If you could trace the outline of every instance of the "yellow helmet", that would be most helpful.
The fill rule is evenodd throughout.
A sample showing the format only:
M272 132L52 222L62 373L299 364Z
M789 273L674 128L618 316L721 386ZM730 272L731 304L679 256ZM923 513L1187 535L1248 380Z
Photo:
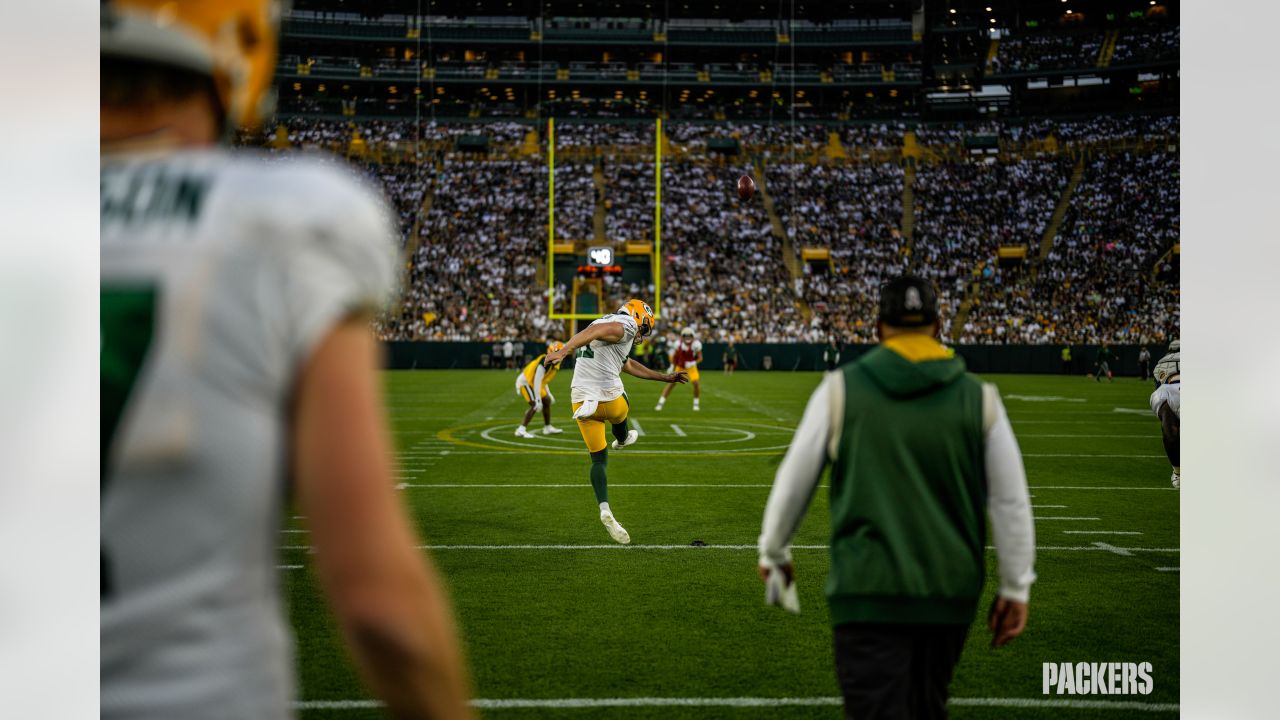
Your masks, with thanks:
M637 334L641 337L646 336L652 332L654 325L654 315L652 310L648 304L639 299L631 299L620 308L617 313L630 315L635 321L639 329Z
M277 55L277 35L281 11L279 0L110 0L102 5L100 55L171 66L210 76L217 93L228 127L254 127L274 111L274 95L272 83Z

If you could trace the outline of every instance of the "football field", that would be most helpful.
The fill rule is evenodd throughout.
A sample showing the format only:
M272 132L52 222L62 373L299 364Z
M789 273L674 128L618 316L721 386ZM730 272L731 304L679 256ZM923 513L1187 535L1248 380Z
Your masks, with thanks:
M568 410L570 372L553 381L555 423L566 432L544 437L540 414L531 424L534 440L512 436L526 405L513 391L515 371L392 371L384 375L400 466L396 480L430 553L447 580L472 670L476 702L486 718L840 718L823 585L827 571L827 493L820 489L794 543L802 613L796 617L764 605L754 549L774 472L820 373L703 373L702 411L692 412L689 386L677 387L661 413L653 409L662 384L625 377L633 420L643 434L636 445L609 454L609 504L632 537L631 546L614 545L601 523L588 478L589 458ZM1031 489L1038 550L1028 629L1008 647L992 650L985 625L975 623L951 688L953 718L1155 717L1176 715L1179 692L1179 508L1155 419L1146 406L1152 384L1130 378L1099 384L1080 376L988 376L999 386L1022 450ZM291 512L280 558L297 642L302 718L381 718L345 655L310 565L306 520ZM1153 691L1147 695L1042 695L1043 663L1150 662ZM995 592L995 552L989 549L982 615Z

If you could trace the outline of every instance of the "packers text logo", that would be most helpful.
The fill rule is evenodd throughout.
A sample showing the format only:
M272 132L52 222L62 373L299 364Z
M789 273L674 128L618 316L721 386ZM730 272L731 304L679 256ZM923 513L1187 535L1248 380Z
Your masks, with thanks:
M1045 662L1042 666L1043 679L1042 694L1073 695L1148 695L1153 691L1152 665L1147 662L1059 663Z

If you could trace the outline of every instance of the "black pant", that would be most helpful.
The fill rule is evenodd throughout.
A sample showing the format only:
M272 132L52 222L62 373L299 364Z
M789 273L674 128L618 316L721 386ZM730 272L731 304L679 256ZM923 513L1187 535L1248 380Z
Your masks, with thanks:
M968 625L922 625L863 623L849 623L834 627L834 641L837 675L844 699L845 717L850 720L922 720L945 719L949 684L962 652L968 629Z

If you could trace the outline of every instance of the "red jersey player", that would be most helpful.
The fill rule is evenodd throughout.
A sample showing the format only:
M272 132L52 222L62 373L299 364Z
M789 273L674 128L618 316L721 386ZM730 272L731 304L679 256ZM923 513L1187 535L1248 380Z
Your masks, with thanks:
M685 327L682 332L680 340L676 344L671 354L673 370L687 372L693 387L693 411L699 411L700 387L699 374L697 366L703 359L701 342L695 338L693 327ZM656 407L656 411L661 411L673 387L669 385L664 388Z

